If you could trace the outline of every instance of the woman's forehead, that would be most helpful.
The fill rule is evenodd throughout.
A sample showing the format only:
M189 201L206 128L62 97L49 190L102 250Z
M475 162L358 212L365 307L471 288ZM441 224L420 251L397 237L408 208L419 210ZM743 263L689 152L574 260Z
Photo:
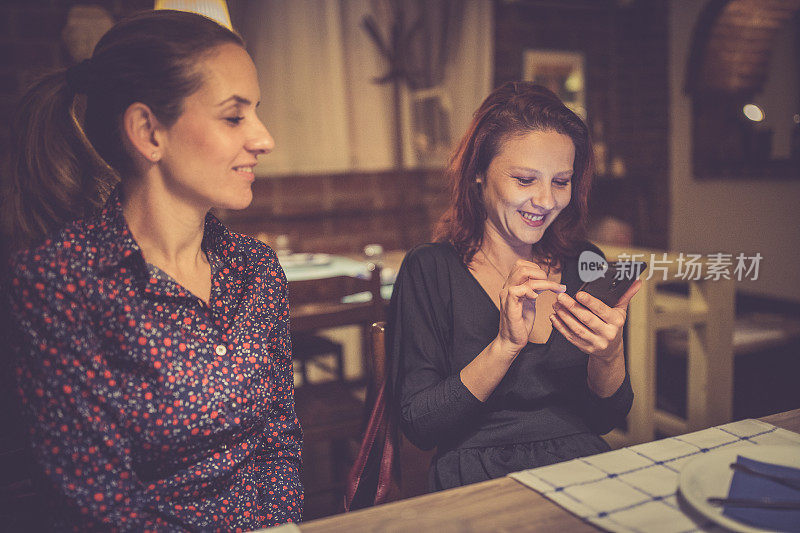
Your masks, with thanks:
M220 105L234 99L236 103L245 103L256 105L260 99L260 92L256 70L251 58L245 50L236 44L225 44L218 47L210 54L197 63L197 67L203 78L203 83L196 95L207 105Z

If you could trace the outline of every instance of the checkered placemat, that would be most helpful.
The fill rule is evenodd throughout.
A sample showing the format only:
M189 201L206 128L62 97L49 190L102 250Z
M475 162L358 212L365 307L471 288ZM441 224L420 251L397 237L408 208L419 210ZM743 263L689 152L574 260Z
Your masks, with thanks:
M579 517L604 530L615 532L672 533L702 531L724 531L703 517L681 507L676 494L680 469L685 463L701 454L718 449L759 445L800 445L799 434L753 419L748 419L700 431L543 467L513 473L509 476L535 490Z

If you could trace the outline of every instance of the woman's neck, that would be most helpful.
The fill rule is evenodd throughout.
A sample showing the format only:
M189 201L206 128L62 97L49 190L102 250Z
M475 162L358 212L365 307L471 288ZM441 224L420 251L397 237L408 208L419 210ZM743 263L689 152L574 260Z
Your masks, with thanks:
M484 230L483 240L481 246L480 251L495 268L505 273L510 272L517 260L521 259L527 261L532 261L532 246L528 244L522 243L513 247L491 224L487 224Z
M190 205L164 190L158 184L141 180L132 180L123 183L122 209L127 223L134 238L141 248L146 261L168 272L190 272L202 266L207 261L201 249L206 211Z

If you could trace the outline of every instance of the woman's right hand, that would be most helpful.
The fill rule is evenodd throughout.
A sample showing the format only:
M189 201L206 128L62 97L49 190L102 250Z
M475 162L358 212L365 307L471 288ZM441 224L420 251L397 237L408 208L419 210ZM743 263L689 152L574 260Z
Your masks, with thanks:
M535 263L523 260L518 260L509 274L500 293L500 324L497 340L503 350L509 355L516 356L528 342L533 326L536 312L535 301L540 293L549 290L557 293L566 292L566 286L547 279L547 273Z

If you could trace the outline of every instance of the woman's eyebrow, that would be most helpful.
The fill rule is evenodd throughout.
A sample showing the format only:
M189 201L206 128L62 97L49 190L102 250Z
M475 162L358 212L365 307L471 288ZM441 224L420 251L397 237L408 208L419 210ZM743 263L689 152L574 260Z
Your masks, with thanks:
M233 95L216 105L218 106L222 106L232 101L236 102L238 104L246 105L250 105L252 102L248 99L238 95Z
M518 166L513 166L508 169L512 172L529 173L539 175L542 173L538 170L533 168Z
M538 176L542 175L542 172L536 169L528 167L513 166L508 169L512 173L523 173L532 174ZM572 175L574 171L573 169L566 169L556 173L555 176Z

